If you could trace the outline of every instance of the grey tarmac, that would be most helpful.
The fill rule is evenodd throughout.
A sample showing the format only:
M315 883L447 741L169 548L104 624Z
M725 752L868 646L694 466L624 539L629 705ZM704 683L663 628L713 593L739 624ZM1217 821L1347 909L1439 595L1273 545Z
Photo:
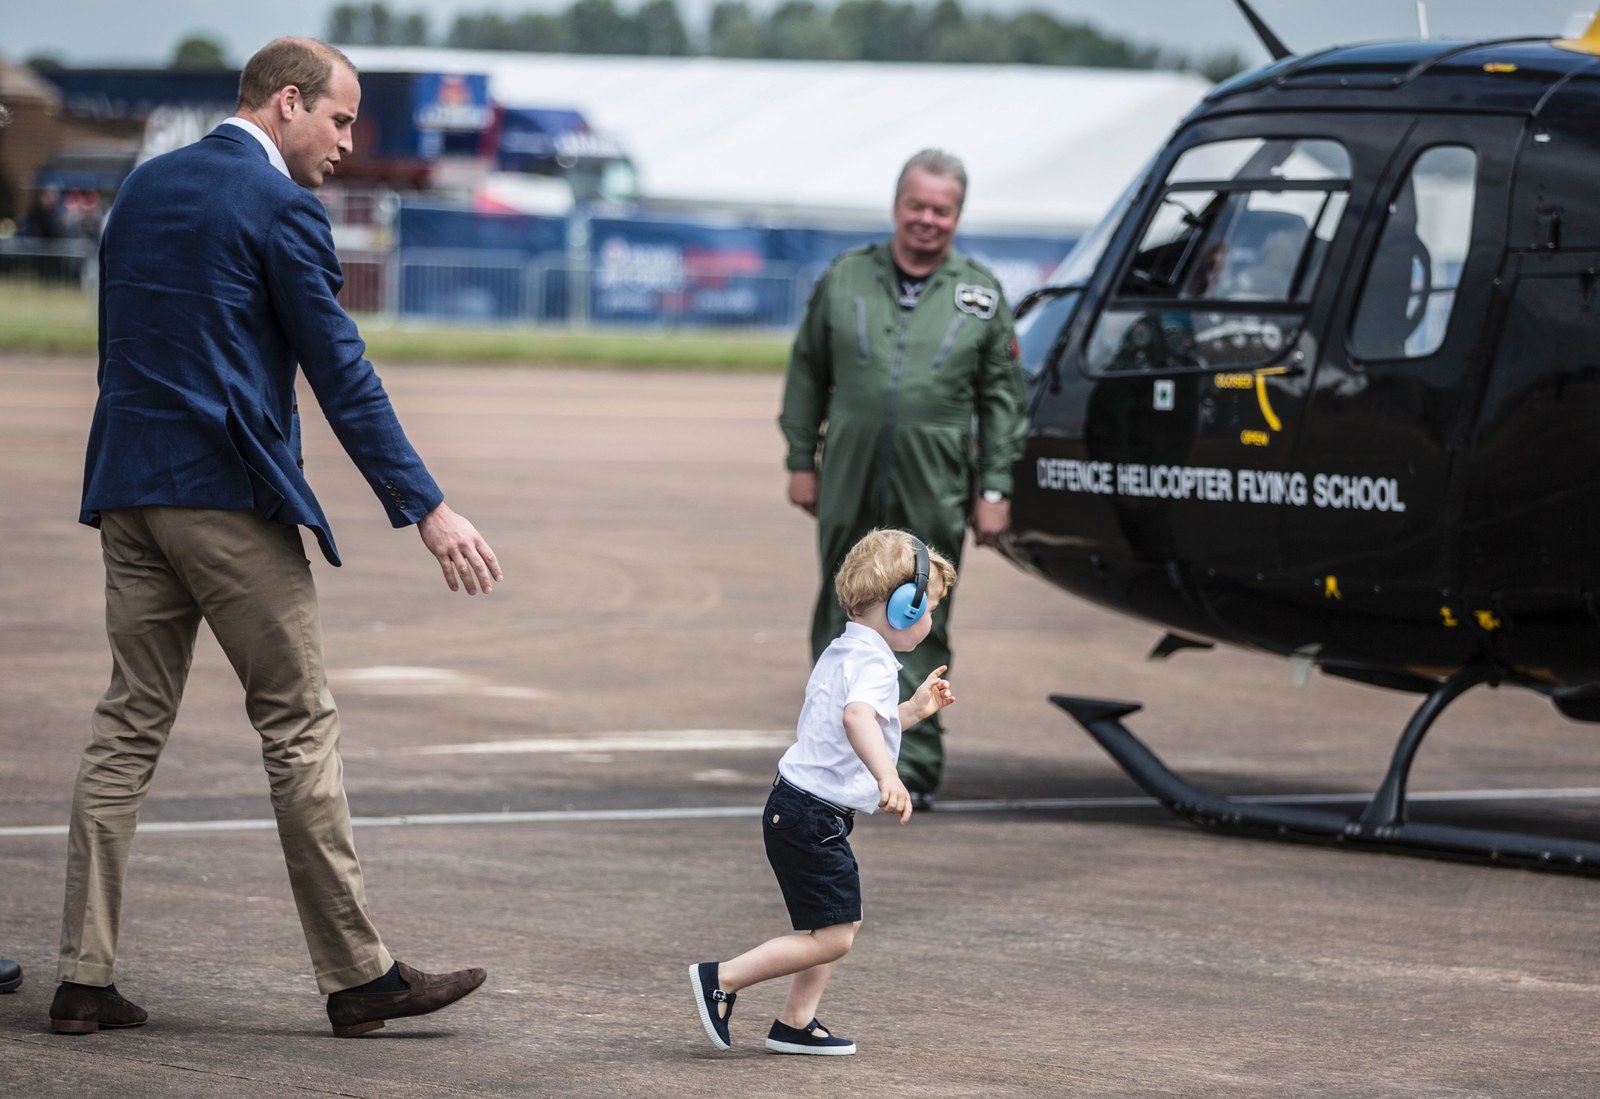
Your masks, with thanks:
M69 1039L47 1033L72 774L108 669L97 536L74 522L95 370L89 359L0 356L0 474L7 524L0 611L0 951L25 965L24 988L0 999L0 1093L19 1096L948 1096L1522 1099L1600 1095L1600 880L1219 837L1178 822L1151 804L1046 697L1057 692L1142 701L1129 725L1180 771L1218 793L1337 796L1374 787L1413 700L1317 675L1297 689L1286 661L1223 650L1144 660L1161 631L1061 594L988 552L970 552L957 603L947 785L938 807L903 826L876 816L857 825L868 917L821 1014L860 1045L855 1058L771 1057L761 1047L783 989L764 985L741 994L729 1053L711 1048L683 984L688 963L729 956L787 927L762 851L757 815L804 686L814 560L811 521L785 504L776 376L484 367L382 367L403 421L455 507L486 533L508 575L488 599L450 595L412 530L394 531L302 391L307 465L348 563L332 570L314 554L359 850L376 918L396 956L422 969L486 966L486 987L451 1010L346 1042L332 1038L313 986L237 684L207 636L133 849L117 986L151 1013L145 1028ZM1526 791L1503 801L1456 796L1417 804L1417 815L1596 834L1600 736L1524 692L1477 690L1449 710L1424 745L1411 785L1419 792Z

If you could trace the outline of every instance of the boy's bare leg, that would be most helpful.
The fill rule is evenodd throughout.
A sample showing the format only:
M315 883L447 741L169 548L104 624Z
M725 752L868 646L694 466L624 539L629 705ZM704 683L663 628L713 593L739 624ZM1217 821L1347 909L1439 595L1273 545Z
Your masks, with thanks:
M732 992L768 980L826 966L830 976L834 964L849 951L861 922L834 925L807 932L776 937L728 961L719 963L717 974L719 986L725 991ZM818 1001L827 981L827 976L823 976L815 992ZM801 1027L808 1023L812 1016L808 1014L801 1022Z
M778 1018L782 1023L802 1031L815 1016L827 984L838 964L837 960L799 971L793 975L787 997ZM829 1032L824 1028L819 1028L817 1034L827 1036Z

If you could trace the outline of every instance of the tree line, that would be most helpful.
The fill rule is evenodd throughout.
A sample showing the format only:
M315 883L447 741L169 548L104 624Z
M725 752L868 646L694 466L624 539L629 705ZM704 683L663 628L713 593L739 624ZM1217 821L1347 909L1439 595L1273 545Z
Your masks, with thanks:
M1038 8L1014 13L967 13L958 0L941 0L930 6L891 0L843 0L830 8L810 0L786 0L764 15L744 0L718 0L701 33L690 33L674 0L646 0L630 12L610 0L576 0L563 11L508 13L489 10L457 15L448 28L436 36L425 11L395 11L383 3L340 4L330 12L326 38L341 45L422 46L557 53L864 61L1023 64L1197 71L1212 80L1221 80L1245 68L1245 60L1233 51L1200 58L1166 52L1103 33L1086 23L1063 21Z

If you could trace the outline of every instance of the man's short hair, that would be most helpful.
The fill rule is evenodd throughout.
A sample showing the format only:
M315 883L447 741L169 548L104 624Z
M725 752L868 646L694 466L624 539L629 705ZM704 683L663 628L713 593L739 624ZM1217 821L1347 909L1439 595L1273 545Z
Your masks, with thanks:
M318 40L304 37L283 37L268 43L249 59L241 72L238 102L239 109L257 109L267 104L273 95L285 86L293 85L298 88L308 110L328 91L336 63L341 64L353 74L357 73L355 66L341 51Z
M898 586L913 581L916 567L915 536L903 530L875 529L858 541L847 554L835 577L836 596L849 617L858 618L875 604L886 603ZM931 545L928 549L930 571L929 588L940 593L940 599L954 587L957 578L956 569Z
M968 183L966 170L960 158L942 149L928 148L916 153L906 162L897 180L895 192L895 203L899 202L909 171L919 169L931 175L955 180L960 185L960 196L957 207L958 214L964 205Z

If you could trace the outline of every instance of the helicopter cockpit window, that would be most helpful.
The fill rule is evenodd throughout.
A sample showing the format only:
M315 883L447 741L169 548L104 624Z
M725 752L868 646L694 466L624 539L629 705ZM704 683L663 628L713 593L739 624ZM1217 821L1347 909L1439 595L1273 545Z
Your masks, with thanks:
M1167 175L1159 203L1109 302L1089 338L1088 365L1091 371L1202 369L1235 370L1261 367L1282 354L1297 340L1308 301L1347 200L1350 159L1345 149L1333 141L1309 139L1245 139L1204 144L1185 151Z
M1389 208L1387 220L1369 266L1350 336L1351 355L1358 360L1391 360L1432 356L1443 343L1461 274L1471 243L1477 159L1471 148L1440 145L1422 152Z

